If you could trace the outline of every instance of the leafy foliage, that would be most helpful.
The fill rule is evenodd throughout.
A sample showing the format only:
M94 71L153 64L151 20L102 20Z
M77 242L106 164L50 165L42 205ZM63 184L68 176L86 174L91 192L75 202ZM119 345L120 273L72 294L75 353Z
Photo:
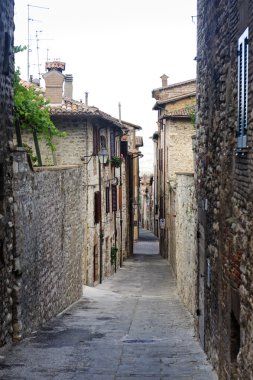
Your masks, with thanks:
M36 130L39 139L43 139L48 147L53 151L56 149L52 141L53 136L65 137L66 133L60 132L55 126L51 120L48 105L49 102L46 101L40 88L31 83L29 86L24 86L21 81L19 69L16 69L14 75L14 81L13 85L14 89L14 122L18 124L21 128L32 132ZM13 48L15 53L25 50L26 47L17 46Z
M53 151L55 150L55 146L52 142L52 136L58 136L63 137L66 135L59 131L51 121L49 111L47 106L48 102L44 98L42 93L40 89L31 84L28 88L23 86L20 80L20 73L18 69L16 69L14 77L14 121L19 123L20 127L28 130L32 132L35 128L38 135L45 140L48 147Z
M121 166L123 159L121 157L113 156L112 156L110 161L113 166L118 168L119 167Z

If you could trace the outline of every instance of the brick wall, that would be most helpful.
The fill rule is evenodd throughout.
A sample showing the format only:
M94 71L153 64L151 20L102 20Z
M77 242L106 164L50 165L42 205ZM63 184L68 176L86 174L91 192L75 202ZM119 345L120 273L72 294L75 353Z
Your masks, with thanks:
M82 212L83 196L82 181L83 171L82 167L76 167L63 169L59 168L43 169L32 172L27 164L25 152L21 151L14 153L14 189L15 211L16 250L14 262L14 266L17 276L14 292L13 319L14 339L18 339L27 334L80 298L82 291L82 255L84 251L85 232L84 227L84 216Z
M248 146L243 153L236 150L237 102L237 51L238 39L245 29L249 26L249 104L252 104L253 90L251 85L253 76L252 46L253 11L251 1L227 0L211 2L207 0L198 0L198 50L197 54L198 64L198 118L196 162L197 174L197 192L200 220L200 224L204 227L206 242L204 262L209 261L210 284L205 283L205 347L213 363L218 370L220 379L250 379L253 375L252 355L253 351L253 327L252 281L253 271L252 250L253 172L252 168L253 156L253 119L250 105L248 115Z
M13 206L12 183L12 160L9 143L12 139L12 109L13 105L12 100L13 57L13 35L14 25L13 21L14 9L14 2L11 0L1 0L0 25L0 280L1 284L0 289L0 346L10 341L12 330L12 293L14 284L13 261Z

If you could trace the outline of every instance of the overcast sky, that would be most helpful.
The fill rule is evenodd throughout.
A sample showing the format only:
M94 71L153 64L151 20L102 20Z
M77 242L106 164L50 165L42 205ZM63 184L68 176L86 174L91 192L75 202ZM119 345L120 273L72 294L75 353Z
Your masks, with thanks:
M39 0L35 2L26 0L15 0L15 45L27 45L28 33L28 4L48 8L44 9L30 6L30 36L31 40L30 71L34 78L38 77L38 53L39 51L40 72L45 73L45 63L48 55L49 60L59 59L66 63L66 69L65 74L72 74L74 78L74 87L73 96L75 100L85 99L85 91L89 92L89 105L93 105L118 118L118 103L121 102L122 119L141 126L144 145L141 149L145 156L140 160L141 172L153 172L153 143L150 138L156 129L157 112L151 110L155 102L151 95L152 89L160 87L161 81L160 76L165 73L169 76L169 84L194 78L196 74L196 64L194 60L196 53L196 18L192 20L192 16L196 16L196 0L73 0L65 3L61 0ZM27 52L17 54L16 65L20 67L23 80L27 78ZM37 50L36 31L39 38Z

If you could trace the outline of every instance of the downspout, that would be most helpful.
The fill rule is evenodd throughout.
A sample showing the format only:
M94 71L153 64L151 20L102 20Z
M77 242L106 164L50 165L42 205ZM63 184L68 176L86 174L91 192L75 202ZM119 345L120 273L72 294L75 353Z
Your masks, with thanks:
M164 216L165 223L164 234L164 241L166 245L165 251L165 257L168 257L168 243L166 239L166 231L167 227L166 218L166 207L165 209L166 203L166 199L165 201L166 195L166 170L165 172L166 164L165 166L166 160L166 122L163 126L164 134L164 158L163 162L164 180L164 186L163 190L164 194L163 200L164 206L163 204Z
M100 201L100 216L99 229L100 247L100 284L102 283L103 273L103 234L102 215L102 193L101 188L102 190L101 181L101 165L98 157L98 163L99 179L99 183Z
M120 267L122 267L123 263L123 248L122 250L123 242L123 227L122 210L123 193L122 184L122 163L120 166L120 180L121 198L120 216ZM119 107L119 122L122 123L121 116L121 104L120 101L118 105ZM120 145L120 152L121 150L121 143Z

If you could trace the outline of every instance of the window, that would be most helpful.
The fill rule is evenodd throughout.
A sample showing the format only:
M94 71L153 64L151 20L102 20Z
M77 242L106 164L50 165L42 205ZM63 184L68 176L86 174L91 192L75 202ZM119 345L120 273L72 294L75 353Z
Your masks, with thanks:
M241 36L238 41L238 116L237 139L237 148L245 148L247 145L247 124L248 102L248 33L248 27Z
M101 220L101 195L100 191L96 191L94 194L94 223L96 224L100 222Z
M108 185L106 188L106 213L109 213L110 211L110 189Z
M110 136L110 145L111 157L116 155L115 146L115 132L113 131L111 131Z
M112 193L112 211L117 211L117 187L116 185L112 185L111 191Z

